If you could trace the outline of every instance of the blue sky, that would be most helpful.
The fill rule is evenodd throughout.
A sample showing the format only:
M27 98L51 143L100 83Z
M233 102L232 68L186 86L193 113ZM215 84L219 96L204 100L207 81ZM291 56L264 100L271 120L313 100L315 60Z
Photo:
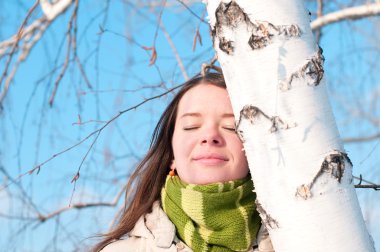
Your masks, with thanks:
M54 68L54 61L59 67L64 60L66 52L66 38L65 33L72 8L52 25L19 69L6 100L3 113L0 117L0 165L14 178L76 143L104 124L97 122L75 125L80 114L82 122L94 121L106 121L119 112L148 98L162 93L184 80L166 37L159 29L156 41L158 56L155 66L149 66L150 52L128 41L126 37L131 36L141 45L151 47L155 36L157 19L160 7L153 10L143 5L137 9L117 1L111 1L106 20L103 11L105 1L82 1L79 8L78 25L78 54L85 68L93 89L87 87L76 65L72 63L61 83L53 108L48 107L48 100L59 71L49 74ZM1 209L0 213L25 218L35 218L34 204L43 215L68 205L73 194L72 202L111 201L149 145L150 136L162 110L170 99L170 94L148 103L123 115L103 131L81 168L81 175L75 188L71 181L91 143L90 139L74 149L59 156L41 167L39 174L25 175L18 181L33 203L23 200L21 188L14 184L0 192ZM376 109L370 110L371 96L375 91L379 92L377 68L370 65L379 55L378 48L369 40L378 38L379 34L371 34L371 24L367 21L358 21L353 23L332 25L324 30L322 44L326 61L325 67L333 106L342 138L378 132L377 128L359 117L347 115L357 108L375 113L380 104L371 105ZM66 251L92 243L87 237L106 230L116 212L122 204L122 199L116 208L93 208L68 211L42 224L32 220L11 220L0 217L0 229L3 234L0 239L0 248L9 251ZM202 23L178 3L170 2L172 7L164 10L162 20L178 51L189 76L198 72L202 63L210 60L213 56L207 25ZM354 164L354 174L379 183L380 141L376 140L360 144L349 144L345 146ZM364 216L378 248L380 241L380 212L379 193L372 190L357 189ZM1 13L0 39L3 40L14 34L31 3L27 1L3 1L0 6L5 11ZM199 25L203 46L197 45L196 51L192 51L193 37ZM200 17L204 10L203 4L190 6ZM107 31L100 35L100 26ZM7 183L2 173L2 183ZM1 59L0 66L5 64Z

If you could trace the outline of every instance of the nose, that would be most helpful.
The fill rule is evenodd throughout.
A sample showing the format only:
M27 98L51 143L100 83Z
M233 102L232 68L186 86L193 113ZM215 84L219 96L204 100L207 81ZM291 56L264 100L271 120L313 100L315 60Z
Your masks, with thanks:
M220 133L218 129L214 128L210 128L206 130L205 131L201 139L201 145L205 145L222 146L224 143L224 139L222 135Z

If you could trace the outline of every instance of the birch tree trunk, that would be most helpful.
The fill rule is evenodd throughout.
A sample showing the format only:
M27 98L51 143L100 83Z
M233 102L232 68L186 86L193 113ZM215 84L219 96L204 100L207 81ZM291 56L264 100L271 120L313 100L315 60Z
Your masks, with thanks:
M319 251L375 251L373 242L365 226L352 180L352 165L343 148L329 102L324 78L322 50L316 45L309 25L309 12L305 9L302 0L261 0L231 1L209 0L207 4L215 50L224 73L235 115L238 133L243 141L257 195L257 207L265 225L268 229L276 252Z

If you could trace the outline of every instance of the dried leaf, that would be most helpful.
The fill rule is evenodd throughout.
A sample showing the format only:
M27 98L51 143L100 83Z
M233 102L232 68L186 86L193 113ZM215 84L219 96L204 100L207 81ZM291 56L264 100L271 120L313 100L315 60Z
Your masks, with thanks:
M153 65L156 61L157 57L157 53L155 47L153 49L152 55L150 59L150 63L149 66Z
M78 171L77 173L73 178L71 182L71 183L75 182L79 179L80 175L80 174Z
M199 28L197 32L198 34L197 38L198 36L198 41L201 46L203 46L202 40L201 36L199 32Z
M192 50L195 51L196 47L197 39L199 43L202 47L203 43L202 45L202 40L201 36L199 32L199 29L197 29L195 34L193 40Z
M198 30L197 30L194 36L193 41L192 47L192 51L195 51L196 47L197 38L197 34Z
M147 50L152 51L152 54L150 59L149 66L153 65L154 64L155 64L157 57L157 52L155 47L150 47L142 46L143 49L149 51Z
M152 50L153 48L154 47L149 47L143 46L141 47L145 50Z
M40 170L40 165L37 166L33 168L33 169L28 171L29 176L30 175L33 174L35 170L38 170L37 173L38 174Z

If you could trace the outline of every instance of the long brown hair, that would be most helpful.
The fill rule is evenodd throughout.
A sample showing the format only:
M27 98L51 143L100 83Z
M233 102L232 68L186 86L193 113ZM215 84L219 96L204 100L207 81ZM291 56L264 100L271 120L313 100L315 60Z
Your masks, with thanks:
M173 152L171 143L176 120L178 105L181 99L186 92L197 85L202 83L214 85L225 89L226 87L223 75L219 73L206 73L204 76L198 74L184 84L163 113L156 126L153 133L149 150L130 177L126 187L125 204L124 210L117 223L111 231L100 236L104 239L96 245L93 250L97 252L113 241L119 239L124 235L131 231L140 217L151 211L153 203L160 199L160 193L170 169L170 165L173 159Z

